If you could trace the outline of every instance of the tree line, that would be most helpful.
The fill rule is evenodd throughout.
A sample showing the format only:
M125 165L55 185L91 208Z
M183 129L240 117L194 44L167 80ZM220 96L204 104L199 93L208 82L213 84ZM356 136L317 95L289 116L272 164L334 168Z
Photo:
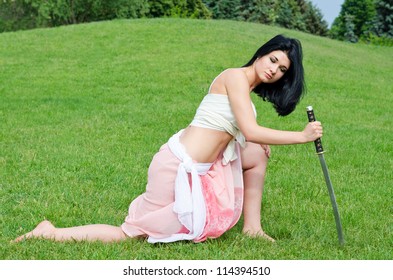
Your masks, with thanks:
M120 18L135 18L174 17L208 19L227 19L257 22L276 25L291 29L295 29L323 36L328 35L328 27L322 16L321 12L307 0L221 0L215 1L207 0L90 0L0 0L0 32L41 27L47 27Z
M63 25L83 23L90 22L126 18L161 17L179 17L202 18L209 18L210 14L208 10L200 0L99 0L0 0L0 32L43 27L53 27Z
M282 27L301 31L321 36L327 36L337 39L356 43L360 40L382 44L392 43L393 39L393 0L345 0L340 13L329 30L327 22L323 18L322 12L308 0L0 0L0 32L11 31L41 27L47 27L123 18L142 18L171 17L209 19L225 19L254 22Z

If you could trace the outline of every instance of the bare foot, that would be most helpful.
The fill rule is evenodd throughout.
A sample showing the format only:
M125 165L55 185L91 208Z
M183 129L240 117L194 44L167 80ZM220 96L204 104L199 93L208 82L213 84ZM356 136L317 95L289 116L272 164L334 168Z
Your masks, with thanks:
M268 235L262 230L255 231L251 230L243 229L243 233L251 237L256 238L262 237L263 238L269 241L274 242L275 242L275 239L274 239Z
M16 238L13 242L18 242L22 241L26 239L35 238L43 238L48 239L52 238L54 234L55 228L52 223L46 220L44 220L36 226L36 228L29 232Z

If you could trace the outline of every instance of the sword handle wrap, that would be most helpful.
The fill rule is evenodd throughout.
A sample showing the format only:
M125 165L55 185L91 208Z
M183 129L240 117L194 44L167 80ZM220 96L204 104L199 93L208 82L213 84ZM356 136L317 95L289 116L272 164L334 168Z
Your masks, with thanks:
M314 111L312 106L307 106L307 113L309 122L313 122L316 121ZM323 146L322 148L322 143L320 138L319 138L314 141L317 155L318 154L324 153Z

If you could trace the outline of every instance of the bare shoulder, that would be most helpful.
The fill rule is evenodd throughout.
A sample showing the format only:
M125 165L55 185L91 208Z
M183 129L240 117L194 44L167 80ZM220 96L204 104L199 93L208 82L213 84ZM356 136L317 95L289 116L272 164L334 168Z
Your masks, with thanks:
M231 80L236 79L234 80L241 81L247 81L247 77L245 72L240 68L229 68L223 73L226 79Z
M242 87L246 87L248 83L246 74L244 72L241 68L229 68L220 73L214 80L211 85L210 90L210 92L216 93L227 94L232 90L233 91L238 91L239 90L239 86Z
M241 91L245 90L248 94L249 85L247 76L244 70L240 68L231 68L226 71L225 72L225 84L228 92L232 91L231 90L231 89L237 91L241 90Z

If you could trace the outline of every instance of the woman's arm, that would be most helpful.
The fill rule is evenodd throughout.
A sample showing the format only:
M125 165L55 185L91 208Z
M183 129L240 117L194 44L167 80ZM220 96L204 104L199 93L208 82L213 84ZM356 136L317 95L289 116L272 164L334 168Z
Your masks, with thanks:
M316 122L308 123L303 131L285 131L272 129L261 126L257 124L251 104L249 84L246 74L240 69L230 69L226 74L225 81L225 85L230 102L232 110L235 116L239 128L245 137L247 141L262 144L282 145L287 144L299 144L313 141L322 136L322 127L320 122Z

